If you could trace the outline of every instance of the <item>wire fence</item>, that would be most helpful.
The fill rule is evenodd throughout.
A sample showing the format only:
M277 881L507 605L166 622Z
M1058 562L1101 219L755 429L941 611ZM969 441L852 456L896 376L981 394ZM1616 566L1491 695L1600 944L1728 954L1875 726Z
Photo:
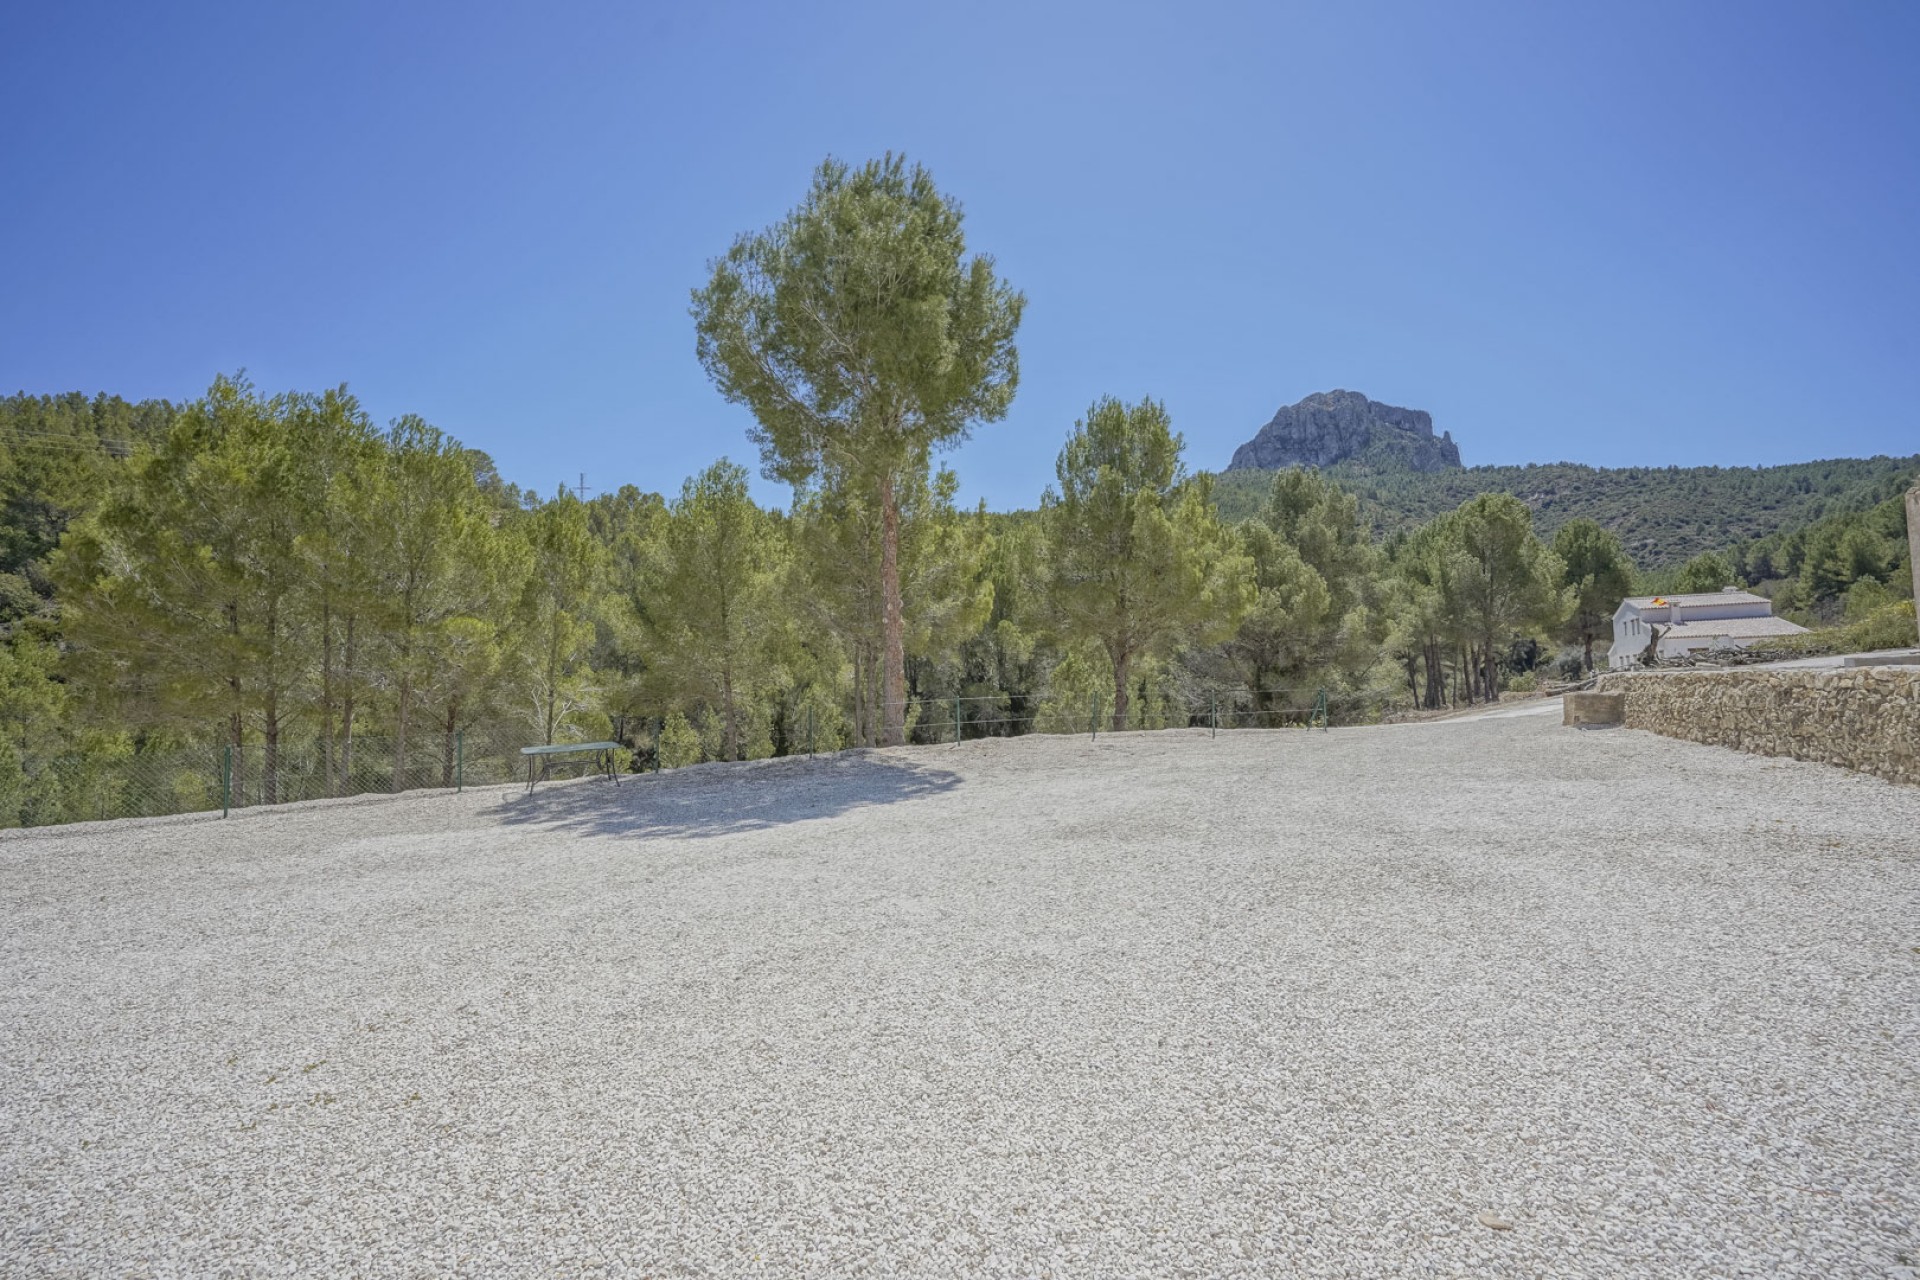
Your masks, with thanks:
M344 740L200 745L139 750L125 756L62 761L47 770L36 795L20 808L26 825L217 811L224 813L260 806L423 789L455 789L514 781L525 775L523 731L461 731L412 736L403 744L392 736L357 737Z
M1089 694L1082 710L1072 699L1022 700L1005 695L910 698L907 703L908 741L925 744L984 737L1035 734L1098 734L1182 728L1231 729L1264 728L1318 728L1376 722L1397 711L1411 709L1406 703L1375 693L1341 693L1311 686L1255 690L1238 688L1172 696L1149 692L1118 712L1112 694Z
M410 735L404 745L394 736L152 748L116 757L51 762L35 776L17 779L17 796L0 797L24 825L238 810L297 802L426 789L456 790L587 772L597 763L587 757L542 759L531 776L522 749L530 744L524 729L494 728ZM1243 729L1322 728L1379 721L1411 705L1382 695L1302 688L1216 690L1175 696L1149 690L1118 714L1111 691L1078 699L1008 695L915 696L902 705L907 743L933 745L996 737L1079 734L1096 739L1115 733L1185 728L1218 732ZM615 733L614 767L621 772L656 773L711 757L699 743L673 742L665 716L623 719ZM786 726L775 755L829 754L852 747L845 721L829 726L811 708Z

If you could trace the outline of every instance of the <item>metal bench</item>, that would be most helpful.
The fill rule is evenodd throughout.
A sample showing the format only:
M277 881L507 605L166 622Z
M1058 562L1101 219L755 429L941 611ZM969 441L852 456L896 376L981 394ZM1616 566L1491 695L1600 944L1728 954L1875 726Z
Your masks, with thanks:
M537 780L547 779L551 762L557 757L573 755L592 755L595 770L617 786L617 775L613 753L620 749L620 743L611 742L589 743L540 745L521 748L521 753L528 761L527 795L532 792Z

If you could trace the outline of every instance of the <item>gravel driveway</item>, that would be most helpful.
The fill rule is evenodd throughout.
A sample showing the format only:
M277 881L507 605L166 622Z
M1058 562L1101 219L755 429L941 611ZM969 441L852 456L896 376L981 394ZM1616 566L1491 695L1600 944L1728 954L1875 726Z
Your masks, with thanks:
M1583 732L1525 717L1362 729L1030 739L686 770L666 777L258 811L229 820L112 824L0 840L0 1271L9 1275L1878 1276L1920 1272L1920 788L1625 731Z

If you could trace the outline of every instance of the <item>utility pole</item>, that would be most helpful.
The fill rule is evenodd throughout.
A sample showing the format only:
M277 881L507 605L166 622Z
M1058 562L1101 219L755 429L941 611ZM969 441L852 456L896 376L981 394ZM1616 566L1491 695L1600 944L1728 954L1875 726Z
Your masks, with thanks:
M563 489L571 489L576 495L577 499L584 502L586 493L590 490L584 483L584 470L579 475L578 485L570 486L563 485Z
M1905 506L1907 518L1910 555L1917 598L1920 598L1920 481L1905 495Z

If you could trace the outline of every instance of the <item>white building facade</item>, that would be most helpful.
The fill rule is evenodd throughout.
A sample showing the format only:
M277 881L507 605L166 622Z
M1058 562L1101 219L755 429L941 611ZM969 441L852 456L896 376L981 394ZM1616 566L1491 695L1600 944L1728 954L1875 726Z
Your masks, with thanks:
M1696 652L1742 647L1762 638L1803 634L1807 629L1772 614L1772 601L1732 586L1717 592L1626 598L1613 615L1613 641L1608 654L1609 669L1618 670L1635 666L1657 637L1657 656L1677 657Z

